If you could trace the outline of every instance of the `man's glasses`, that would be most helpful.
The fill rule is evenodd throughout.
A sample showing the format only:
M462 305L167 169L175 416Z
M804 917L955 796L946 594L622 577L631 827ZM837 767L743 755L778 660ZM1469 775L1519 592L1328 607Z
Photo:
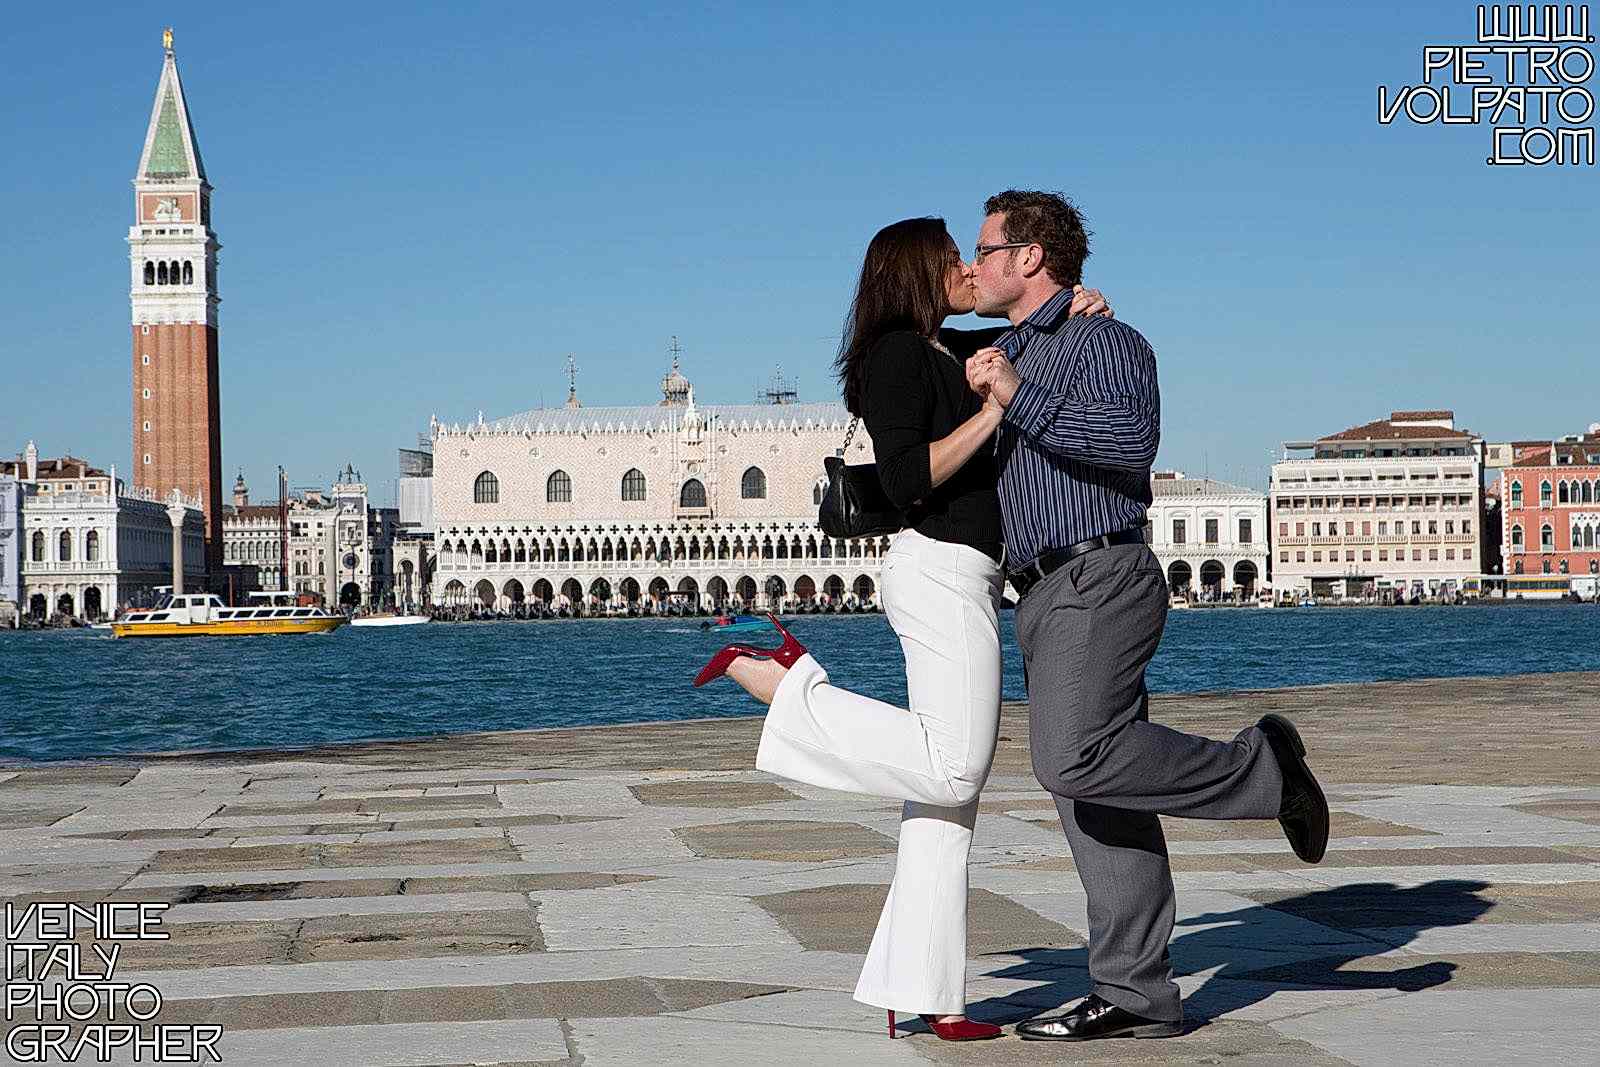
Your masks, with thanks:
M987 254L996 251L1028 247L1036 242L1029 241L992 244L976 244L973 262L974 266L979 265Z

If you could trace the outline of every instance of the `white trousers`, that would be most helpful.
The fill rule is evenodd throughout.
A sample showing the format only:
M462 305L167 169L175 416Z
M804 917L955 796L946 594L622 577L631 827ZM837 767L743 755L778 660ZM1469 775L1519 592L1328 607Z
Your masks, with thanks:
M835 687L813 657L802 656L779 685L765 722L756 760L758 769L826 788L904 800L896 870L855 994L858 1001L905 1012L955 1015L965 1008L967 867L979 793L988 775L997 740L1001 679L1001 657L997 612L1004 579L999 564L972 547L936 541L909 529L896 535L883 563L882 598L889 623L901 640L907 667L909 710Z

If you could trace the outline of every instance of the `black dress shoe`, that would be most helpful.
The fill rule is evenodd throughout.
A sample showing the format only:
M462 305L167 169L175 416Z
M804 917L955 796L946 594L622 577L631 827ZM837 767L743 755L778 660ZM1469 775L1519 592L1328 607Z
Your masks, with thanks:
M1176 1036L1183 1032L1182 1021L1162 1021L1140 1016L1110 1003L1092 993L1063 1015L1037 1018L1018 1024L1015 1031L1022 1040L1075 1041L1122 1037L1143 1038L1162 1038Z
M1267 736L1282 773L1283 789L1278 818L1288 840L1297 856L1307 863L1319 863L1324 857L1329 836L1329 808L1321 788L1304 758L1305 748L1296 728L1285 718L1277 714L1262 716L1258 726Z

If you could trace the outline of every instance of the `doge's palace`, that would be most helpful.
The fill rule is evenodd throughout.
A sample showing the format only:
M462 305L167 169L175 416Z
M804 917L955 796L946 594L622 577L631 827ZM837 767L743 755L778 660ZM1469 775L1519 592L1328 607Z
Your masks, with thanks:
M509 609L531 601L588 612L670 607L877 606L881 560L888 539L835 540L824 536L816 522L823 482L823 459L841 447L851 419L843 404L782 402L794 394L772 394L779 402L699 407L675 360L656 406L582 407L573 388L566 405L460 425L431 421L437 568L431 587L435 601ZM851 464L872 462L871 442L863 429L856 430L847 457Z

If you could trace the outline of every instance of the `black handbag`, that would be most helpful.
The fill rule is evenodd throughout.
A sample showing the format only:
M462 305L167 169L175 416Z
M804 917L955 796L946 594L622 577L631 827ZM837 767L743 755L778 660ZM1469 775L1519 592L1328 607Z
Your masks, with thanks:
M876 464L847 465L844 456L860 419L852 421L838 455L824 458L824 466L828 484L819 507L818 524L829 537L845 539L886 535L904 529L908 522L901 510L888 499L880 481Z

